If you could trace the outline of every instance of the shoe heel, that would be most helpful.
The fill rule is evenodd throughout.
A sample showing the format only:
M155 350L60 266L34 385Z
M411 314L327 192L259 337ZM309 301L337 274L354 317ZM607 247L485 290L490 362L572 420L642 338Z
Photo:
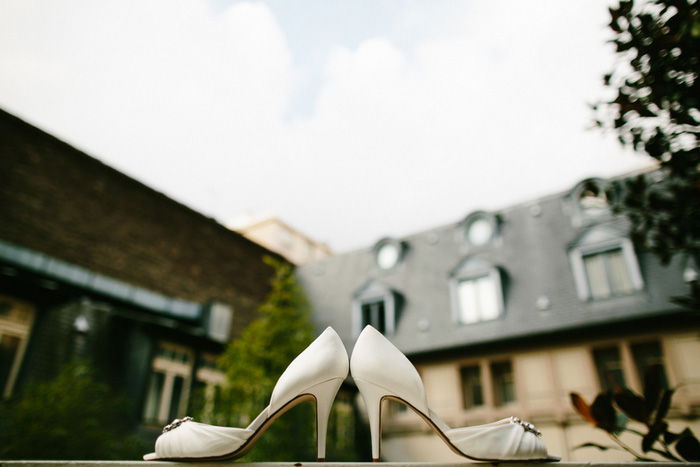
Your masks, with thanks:
M345 378L333 378L311 388L306 392L314 396L316 405L317 450L317 462L321 462L325 461L327 432L328 422L333 402L338 391Z
M388 395L387 390L370 382L355 378L354 380L360 392L365 403L370 428L372 452L372 456L373 462L379 462L381 453L381 406L383 398Z

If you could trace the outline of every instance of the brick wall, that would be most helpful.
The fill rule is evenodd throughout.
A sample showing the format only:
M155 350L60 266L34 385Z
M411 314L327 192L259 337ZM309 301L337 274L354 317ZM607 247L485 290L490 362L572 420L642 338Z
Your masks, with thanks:
M0 110L0 239L50 255L117 279L174 297L199 302L220 301L234 307L234 333L239 332L254 316L255 311L268 292L272 270L261 259L270 252L236 233L111 168L55 138Z

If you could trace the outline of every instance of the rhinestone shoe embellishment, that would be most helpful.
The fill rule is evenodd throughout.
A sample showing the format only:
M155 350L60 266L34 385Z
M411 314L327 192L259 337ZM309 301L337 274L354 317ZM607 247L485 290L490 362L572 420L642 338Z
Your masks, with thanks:
M163 429L162 433L165 433L170 431L178 427L184 423L190 421L194 421L193 417L187 416L182 419L176 419L170 424L166 425Z
M541 437L542 433L536 428L534 424L524 421L514 416L510 418L511 422L517 424L521 425L525 430L527 432L531 432L536 435L536 436Z

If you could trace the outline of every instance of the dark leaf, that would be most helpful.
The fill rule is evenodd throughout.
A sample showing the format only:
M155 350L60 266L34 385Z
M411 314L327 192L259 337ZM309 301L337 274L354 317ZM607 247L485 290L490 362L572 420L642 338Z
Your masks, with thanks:
M681 435L681 437L675 445L676 450L683 459L689 462L696 462L700 461L700 443L690 430L686 429Z
M668 431L664 434L664 442L669 445L673 444L675 442L682 437L686 433L675 433Z
M664 390L655 416L655 422L657 423L663 420L666 416L670 407L672 395L673 395L674 391L673 389Z
M660 422L651 427L648 433L643 437L642 442L642 449L644 452L648 452L652 449L654 444L658 440L659 436L666 432L668 426L666 422Z
M655 365L651 365L646 369L644 379L644 396L647 406L649 412L655 410L659 403L659 400L663 386L662 373L662 369L661 365L657 364Z
M615 401L619 408L631 418L642 423L648 423L648 416L649 416L645 400L644 399L628 390L615 394Z
M599 449L603 451L610 449L619 449L613 446L605 446L594 443L588 442L590 443L585 443L578 446L574 447L574 449L577 449L589 447L594 447Z
M616 412L612 404L612 396L609 394L599 394L591 406L591 414L595 422L596 426L610 433L614 433L620 430L617 424L617 419Z
M619 13L615 10L609 7L609 11L611 16L611 20L609 24L610 28L617 33L621 33L621 29L618 23Z

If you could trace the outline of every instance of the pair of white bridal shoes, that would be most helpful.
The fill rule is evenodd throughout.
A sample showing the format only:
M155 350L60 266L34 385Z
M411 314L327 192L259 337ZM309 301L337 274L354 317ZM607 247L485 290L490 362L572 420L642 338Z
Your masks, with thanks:
M424 386L416 369L404 355L380 333L368 325L358 338L350 360L339 336L330 326L292 362L279 379L273 390L269 406L245 429L214 426L195 422L189 417L174 422L166 427L156 442L155 453L144 456L144 460L213 461L234 459L244 455L273 421L287 410L303 401L314 401L316 405L317 433L317 461L324 461L327 423L333 401L349 370L366 404L370 426L373 461L380 461L381 437L381 404L387 398L403 403L417 412L456 453L473 460L488 461L557 461L561 458L549 455L535 427L514 417L486 425L452 429L428 408Z

